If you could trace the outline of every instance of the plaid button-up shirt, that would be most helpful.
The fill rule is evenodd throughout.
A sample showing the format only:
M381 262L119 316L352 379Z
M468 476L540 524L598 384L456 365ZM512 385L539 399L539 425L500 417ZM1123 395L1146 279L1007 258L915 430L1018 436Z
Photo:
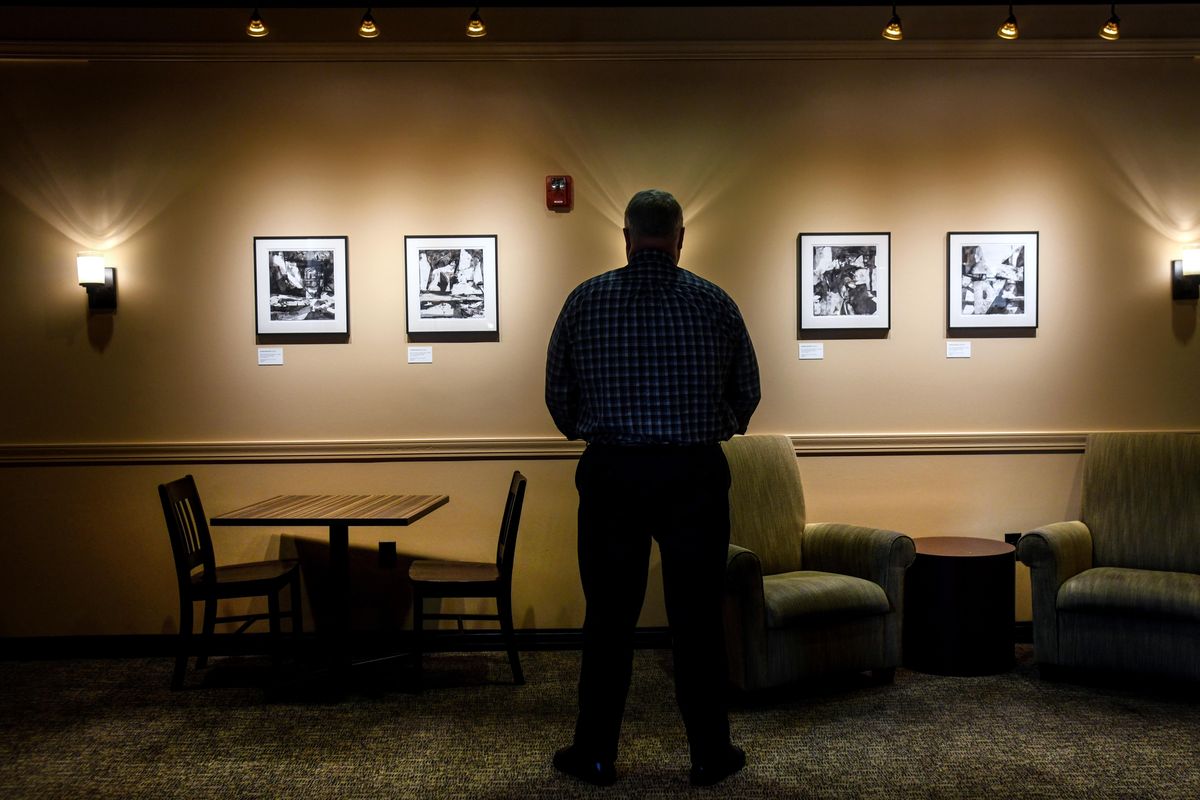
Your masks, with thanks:
M548 347L545 399L556 426L570 439L583 439L590 443L624 445L672 444L683 445L715 443L745 431L760 398L759 375L754 350L738 307L717 285L675 265L664 252L638 251L627 266L586 280L567 297Z

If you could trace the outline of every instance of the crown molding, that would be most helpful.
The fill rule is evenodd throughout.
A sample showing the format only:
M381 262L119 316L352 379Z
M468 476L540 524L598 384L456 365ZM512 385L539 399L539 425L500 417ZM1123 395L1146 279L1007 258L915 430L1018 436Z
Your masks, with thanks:
M0 63L180 62L457 62L544 61L751 61L902 60L1035 60L1200 58L1200 39L1152 39L1106 42L1099 40L1020 40L1013 42L988 39L889 42L881 41L544 43L380 43L374 42L302 43L255 42L213 43L71 42L0 42Z

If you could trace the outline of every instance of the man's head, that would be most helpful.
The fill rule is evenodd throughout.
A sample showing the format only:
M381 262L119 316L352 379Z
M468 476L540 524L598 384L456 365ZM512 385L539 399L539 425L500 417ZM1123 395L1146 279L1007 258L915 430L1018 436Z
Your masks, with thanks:
M652 249L667 252L676 262L681 251L684 233L682 210L677 200L668 192L656 189L648 189L636 193L629 202L625 211L623 230L628 257L641 250Z

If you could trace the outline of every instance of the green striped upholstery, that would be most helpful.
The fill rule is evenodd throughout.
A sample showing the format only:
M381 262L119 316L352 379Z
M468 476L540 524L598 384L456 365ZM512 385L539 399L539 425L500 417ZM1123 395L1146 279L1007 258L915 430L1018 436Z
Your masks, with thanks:
M791 683L804 677L840 671L877 671L883 676L900 663L903 575L916 553L911 538L892 531L838 523L806 523L803 491L793 444L786 436L739 436L723 444L731 474L730 504L731 536L726 572L725 633L731 684L746 691Z
M805 502L794 448L788 436L738 436L722 444L731 474L730 504L731 526L731 542L754 552L760 560L765 575L801 570L801 540L799 534L805 526Z
M1080 520L1044 526L1021 537L1017 557L1031 568L1035 660L1042 664L1116 670L1200 679L1200 437L1184 433L1106 433L1089 435L1084 461Z
M800 571L764 576L764 596L767 614L766 621L768 628L781 628L802 623L816 618L837 615L857 615L886 614L889 609L888 599L881 587L874 582L846 575L809 571Z
M1153 616L1171 619L1184 619L1200 623L1200 575L1190 573L1110 567L1098 567L1083 572L1067 580L1058 591L1057 606L1059 612L1095 612Z
M1093 565L1200 573L1200 437L1186 434L1157 433L1141 434L1107 434L1089 435L1084 467L1081 518L1093 535Z

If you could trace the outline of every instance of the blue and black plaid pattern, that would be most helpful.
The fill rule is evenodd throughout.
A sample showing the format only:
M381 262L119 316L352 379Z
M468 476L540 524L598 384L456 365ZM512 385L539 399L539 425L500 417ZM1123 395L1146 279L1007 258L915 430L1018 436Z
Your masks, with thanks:
M625 445L672 444L683 445L715 443L744 431L760 398L758 368L752 344L737 305L716 285L676 266L665 253L641 250L632 257L628 266L588 279L568 295L547 349L546 403L557 426L569 439L583 439L590 443Z

